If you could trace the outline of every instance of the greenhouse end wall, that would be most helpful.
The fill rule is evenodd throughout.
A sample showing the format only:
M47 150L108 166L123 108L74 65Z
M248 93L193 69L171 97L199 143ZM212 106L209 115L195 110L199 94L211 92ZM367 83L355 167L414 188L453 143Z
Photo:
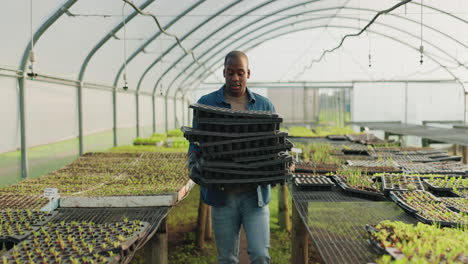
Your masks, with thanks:
M458 83L424 82L410 83L384 82L382 83L355 83L353 90L352 103L352 121L400 121L403 123L418 124L422 124L422 121L441 121L445 120L454 121L464 121L464 91Z

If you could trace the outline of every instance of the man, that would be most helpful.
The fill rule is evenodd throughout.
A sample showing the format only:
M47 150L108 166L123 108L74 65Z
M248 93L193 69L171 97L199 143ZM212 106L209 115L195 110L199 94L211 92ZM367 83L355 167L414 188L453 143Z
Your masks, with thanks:
M218 252L218 260L219 264L238 263L240 226L243 226L247 239L249 256L252 264L271 263L268 250L270 233L269 222L269 209L268 204L270 200L271 188L269 184L268 186L227 188L223 189L208 189L201 186L201 198L207 204L212 206L212 221ZM202 104L239 110L258 110L275 112L274 107L270 100L249 90L245 85L250 75L249 63L246 54L240 51L232 51L225 57L223 73L225 84L218 90L199 98L198 103ZM189 166L191 170L191 177L195 179L202 174L199 163L200 153L197 147L191 143L189 150Z

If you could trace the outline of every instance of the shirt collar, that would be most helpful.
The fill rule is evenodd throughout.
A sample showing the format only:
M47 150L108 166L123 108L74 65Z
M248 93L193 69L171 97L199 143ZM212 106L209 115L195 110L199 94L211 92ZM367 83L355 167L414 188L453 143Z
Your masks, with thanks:
M225 85L223 85L216 93L216 102L219 103L223 103L227 104L224 97L224 91ZM255 103L256 99L256 97L254 93L247 87L246 86L246 91L249 96L249 103L251 102Z

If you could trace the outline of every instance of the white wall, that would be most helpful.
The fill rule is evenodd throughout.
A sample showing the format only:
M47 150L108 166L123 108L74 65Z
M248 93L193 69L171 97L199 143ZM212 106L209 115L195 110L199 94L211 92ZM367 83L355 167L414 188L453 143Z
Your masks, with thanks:
M25 81L25 102L27 145L30 146L42 145L76 137L78 133L77 94L77 89L62 85L47 83L36 81Z
M113 125L113 117L112 96L112 92L99 90L89 89L84 88L82 93L83 97L82 99L83 107L83 126L84 134L87 135L98 132L112 129Z
M19 113L19 109L17 89L17 83L16 79L12 78L4 77L0 77L0 87L1 91L0 102L0 128L0 153L15 150L20 147L20 136Z
M415 124L422 124L422 120L463 120L463 112L464 102L462 89L458 84L452 83L408 83L406 88L406 83L355 83L352 98L352 117L353 121L400 121Z

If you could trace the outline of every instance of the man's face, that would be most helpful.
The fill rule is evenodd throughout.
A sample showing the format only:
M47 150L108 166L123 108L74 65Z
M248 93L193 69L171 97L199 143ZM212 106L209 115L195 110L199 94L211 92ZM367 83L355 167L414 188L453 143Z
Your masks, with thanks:
M223 72L224 77L226 86L225 91L231 96L239 97L244 95L246 91L246 84L247 80L250 76L250 71L248 68L248 63L246 58L242 57L230 57L226 62Z

